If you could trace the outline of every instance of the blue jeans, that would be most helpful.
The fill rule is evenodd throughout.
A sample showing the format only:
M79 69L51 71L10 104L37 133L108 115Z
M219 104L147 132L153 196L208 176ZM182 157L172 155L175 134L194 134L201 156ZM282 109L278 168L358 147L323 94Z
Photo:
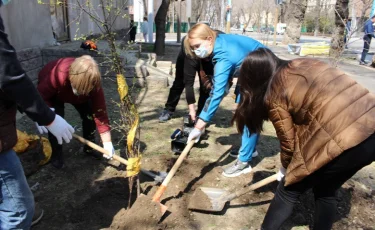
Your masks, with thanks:
M361 57L361 61L365 62L366 61L366 57L369 51L372 37L370 36L365 35L363 39L364 41L364 46Z
M252 155L256 150L256 146L259 138L259 134L255 133L251 135L248 129L245 125L244 130L242 135L242 139L241 146L239 152L239 157L238 157L241 162L250 162L252 159ZM236 96L235 101L238 104L240 102L239 85L237 85L235 91Z
M244 130L242 136L242 141L241 146L239 151L239 155L238 159L242 162L250 162L252 159L252 154L256 151L256 147L258 140L259 136L260 135L256 133L250 134L250 133L246 125L244 128Z
M34 200L33 195L29 187L19 158L13 150L8 150L0 153L0 185L1 189L0 198L0 230L17 229L30 229L31 224L34 213Z

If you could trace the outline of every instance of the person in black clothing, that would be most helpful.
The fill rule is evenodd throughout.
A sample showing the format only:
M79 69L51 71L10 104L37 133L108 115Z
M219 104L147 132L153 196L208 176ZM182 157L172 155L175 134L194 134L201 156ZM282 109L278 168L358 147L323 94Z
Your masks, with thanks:
M4 27L2 18L0 13L0 117L0 176L1 180L0 185L0 216L0 229L30 229L35 209L34 197L28 185L20 160L15 152L13 148L17 142L16 123L16 117L17 107L24 112L42 129L51 133L58 139L60 143L69 142L72 138L72 134L74 130L63 118L56 114L46 105L30 79L22 68L20 63L17 58L16 51L10 43ZM10 1L0 0L0 7Z
M212 61L212 56L201 60L192 58L186 55L184 49L182 40L181 50L178 55L176 62L176 72L175 79L169 93L168 99L162 112L159 118L159 122L165 122L169 120L174 112L179 101L182 93L185 88L186 100L188 104L189 108L189 114L194 121L197 116L202 110L204 106L206 100L209 96L209 93L211 89L211 77L213 74L214 67ZM200 94L198 102L198 108L195 112L195 101L194 88L195 76L198 71L200 86Z
M135 25L134 20L131 20L130 23L129 32L130 38L130 42L135 42L135 40L137 28L136 23Z

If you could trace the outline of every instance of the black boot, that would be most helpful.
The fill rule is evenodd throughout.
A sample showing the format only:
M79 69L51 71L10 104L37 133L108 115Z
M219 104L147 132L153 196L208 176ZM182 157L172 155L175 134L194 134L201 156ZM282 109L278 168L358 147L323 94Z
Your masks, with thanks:
M60 169L64 167L64 163L63 150L62 145L59 145L57 141L56 137L49 132L48 135L49 140L52 148L52 154L50 162L55 168Z
M102 156L104 156L100 153L96 151L90 147L86 145L83 148L83 152L89 156L90 156L98 160L102 159ZM91 142L93 142L92 140Z
M57 150L53 152L52 151L51 162L51 163L55 168L60 169L64 168L65 164L64 166L64 161L63 154L62 150Z

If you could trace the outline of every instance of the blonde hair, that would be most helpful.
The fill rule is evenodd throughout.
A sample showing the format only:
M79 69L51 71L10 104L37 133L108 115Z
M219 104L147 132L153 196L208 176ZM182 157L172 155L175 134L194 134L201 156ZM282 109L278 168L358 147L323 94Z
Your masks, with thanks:
M101 75L97 64L95 60L91 56L87 55L84 55L76 59L71 65L69 71L69 79L71 83L72 88L76 90L78 94L83 95L87 95L95 88L99 88L101 85Z
M195 57L196 57L194 52L192 50L189 43L189 39L195 39L197 38L205 40L206 39L209 37L211 37L213 38L212 42L215 43L215 42L217 35L215 31L213 30L207 25L203 23L199 23L195 25L188 31L188 33L186 37L185 36L184 44L184 48L185 52L188 56Z

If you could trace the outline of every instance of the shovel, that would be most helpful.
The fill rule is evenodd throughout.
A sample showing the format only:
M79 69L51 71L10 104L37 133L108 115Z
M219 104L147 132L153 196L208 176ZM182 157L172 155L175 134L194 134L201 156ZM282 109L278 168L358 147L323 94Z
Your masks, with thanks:
M87 140L79 135L73 134L74 137L84 144L85 144L99 152L105 155L109 155L107 151L103 148L92 142ZM147 175L152 178L157 182L162 182L166 177L167 173L165 172L158 172L158 174L153 173L150 171L143 169L141 169L141 172ZM113 157L112 158L117 161L126 165L128 165L128 161L125 159L117 155L113 155Z
M222 189L205 187L201 187L196 190L192 196L188 205L188 209L193 210L197 210L211 212L218 212L222 211L226 203L243 195L249 192L257 189L264 186L277 180L277 174L268 177L256 183L251 185L232 193Z
M194 140L189 142L180 155L165 179L154 195L152 199L153 202L159 202L161 206L161 211L163 215L167 209L167 206L164 205L160 203L160 201L161 196L162 196L166 189L170 181L173 177L182 163L185 158L195 143Z
M151 199L147 195L142 194L138 197L125 217L125 223L129 225L128 223L137 223L137 226L143 225L147 225L148 227L145 226L144 228L140 227L139 229L154 229L155 227L164 215L168 208L168 207L160 203L160 199L166 189L168 184L178 169L185 157L188 153L194 144L194 141L190 141L185 148L164 180L162 184Z

